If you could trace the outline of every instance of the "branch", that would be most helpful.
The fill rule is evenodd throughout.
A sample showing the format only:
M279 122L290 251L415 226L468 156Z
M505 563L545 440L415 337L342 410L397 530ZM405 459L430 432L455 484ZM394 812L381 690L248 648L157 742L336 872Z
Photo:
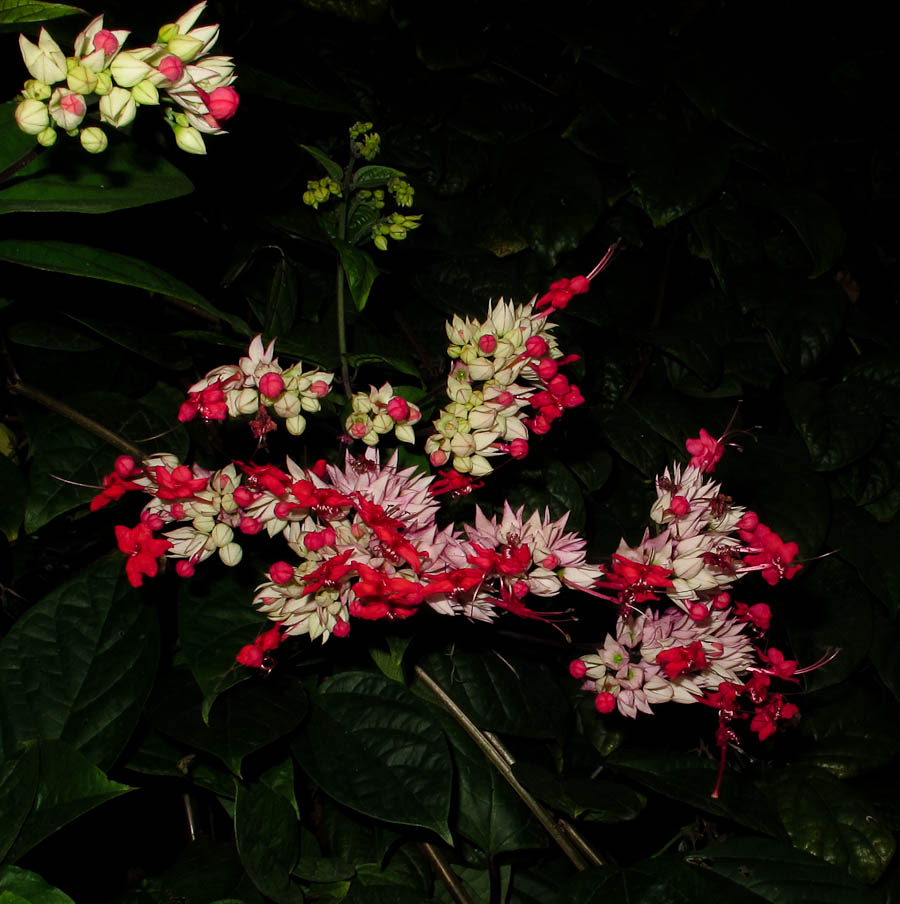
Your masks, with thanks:
M142 450L119 435L63 402L37 388L28 385L20 381L9 383L9 390L14 394L23 396L67 418L81 427L99 437L109 444L138 461L142 460L145 456Z
M420 848L429 860L443 883L446 887L450 896L456 904L473 904L466 891L460 879L453 871L442 852L432 845L424 842L420 844Z
M589 862L594 865L604 865L604 861L592 849L588 843L573 827L563 820L556 821L551 814L516 778L513 771L514 758L496 737L482 732L432 677L420 667L416 665L415 674L455 718L534 815L579 872L587 868Z

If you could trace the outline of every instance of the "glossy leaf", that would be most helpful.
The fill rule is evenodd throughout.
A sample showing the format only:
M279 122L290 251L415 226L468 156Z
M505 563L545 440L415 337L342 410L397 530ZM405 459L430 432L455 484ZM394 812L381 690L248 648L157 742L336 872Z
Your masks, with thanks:
M209 710L219 694L251 677L250 670L237 664L235 658L240 649L268 629L269 625L247 601L245 589L229 573L214 580L206 579L202 576L181 583L179 587L179 634L183 650L189 666L204 696L204 719L208 718Z
M86 155L76 141L66 140L51 152L38 154L33 162L20 170L6 182L0 195L0 214L18 212L52 212L59 211L97 214L141 206L180 197L193 191L192 183L161 155L130 141L113 139L103 156Z
M38 757L34 750L22 750L12 757L0 763L0 813L4 814L0 826L0 863L4 860L8 851L12 846L33 806L38 787Z
M74 904L73 899L60 890L51 886L37 874L14 866L7 866L0 869L0 904L18 904L21 900L25 904Z
M283 255L274 266L265 310L264 331L267 336L282 336L288 333L294 325L297 303L297 282L293 264Z
M794 846L823 859L848 872L857 881L867 884L877 882L897 848L893 835L874 812L871 802L860 796L849 787L822 770L793 768L783 768L767 782L771 803L784 824Z
M572 904L602 904L611 900L626 901L630 904L693 904L726 900L742 903L748 899L735 890L734 897L721 897L724 890L716 879L689 865L677 856L666 855L654 859L642 861L628 868L594 867L582 872L565 886L559 900Z
M374 663L382 672L387 677L402 684L406 683L403 665L404 654L412 639L411 637L403 637L389 634L386 639L388 650L373 646L368 649Z
M714 799L710 796L715 786L718 765L714 760L684 755L676 756L638 752L623 748L613 753L608 762L614 768L653 791L690 805L718 817L730 820L756 831L781 836L782 831L775 816L762 799L757 789L744 778L733 772L726 773L719 799Z
M84 13L85 11L77 7L59 3L44 2L44 0L0 0L0 24L15 24L31 22L41 22L75 14Z
M798 757L799 762L821 768L838 778L850 778L876 770L889 764L900 752L900 728L894 710L880 690L857 676L849 687L845 684L838 685L821 694L812 695L800 700L801 712L799 732L813 741Z
M784 614L784 621L790 633L792 656L805 665L811 665L839 649L839 654L825 666L807 674L804 678L806 690L813 690L839 683L851 676L865 658L872 640L873 602L850 565L832 557L815 564L807 578L793 591L794 603Z
M431 716L407 690L384 676L348 671L324 684L294 752L300 765L331 797L354 810L384 821L429 828L449 842L448 817L453 769L445 740Z
M568 704L551 671L544 665L517 658L489 653L482 655L461 650L434 655L425 660L424 669L482 730L531 738L554 738L560 730L567 716Z
M294 763L291 757L287 758L271 767L260 775L260 782L282 796L291 806L298 821L301 817L294 789L295 784Z
M339 251L350 292L357 310L361 311L365 306L373 284L378 275L378 270L369 253L347 243L334 241Z
M353 189L370 189L382 186L392 179L405 177L405 173L390 167L378 165L369 165L358 168L353 176Z
M451 812L451 825L488 855L492 856L504 852L545 846L546 842L539 826L507 782L489 762L461 726L445 711L441 710L437 716L450 743L457 776L458 795Z
M786 402L795 424L807 447L815 469L819 471L831 471L855 461L872 447L878 438L881 428L881 423L862 387L844 382L826 390L816 383L805 382L789 387L786 394Z
M25 513L25 531L32 533L57 516L89 501L97 495L103 476L111 471L116 457L123 453L99 437L58 414L51 413L37 421L30 439L33 459L29 476L30 484ZM158 435L168 429L169 423L138 403L121 395L98 392L68 400L71 407L133 443Z
M10 863L14 862L56 831L88 811L131 790L129 786L109 780L101 771L77 751L65 744L55 741L41 741L29 746L25 756L32 756L38 761L38 779L33 804L7 856Z
M299 888L291 880L291 873L299 857L299 828L296 817L290 805L282 796L265 785L260 783L249 787L239 785L237 789L234 823L237 848L244 867L258 889L265 895L280 904L302 904L303 896Z
M63 351L79 352L94 351L102 347L101 343L87 334L54 319L52 322L36 320L22 321L12 324L8 331L9 338L17 344L31 347Z
M330 178L336 182L341 183L343 179L343 168L319 149L308 145L301 145L301 147L323 167Z
M306 712L307 697L299 680L287 677L268 682L254 681L239 685L220 695L209 712L208 725L203 722L200 694L192 687L193 679L183 673L176 673L164 689L161 702L153 712L152 719L159 730L185 743L216 756L240 777L243 758L292 733L301 722Z
M585 503L581 489L571 470L558 460L550 460L544 467L544 476L550 499L550 513L553 520L568 514L567 527L570 531L583 531L585 519ZM539 516L543 518L543 512L538 512Z
M221 320L243 335L251 335L251 330L242 319L220 311L192 288L159 268L139 259L93 247L54 240L21 240L0 240L0 260L38 269L91 278L133 287L180 300Z
M816 904L878 904L880 897L873 891L853 880L846 872L804 852L768 838L745 837L730 840L704 849L701 853L689 856L688 860L703 866L772 904L795 904L800 901Z
M159 645L156 615L126 581L122 558L116 554L95 563L47 595L18 621L0 644L0 732L7 756L20 743L36 739L65 741L95 763L108 767L114 762L130 736L154 680Z

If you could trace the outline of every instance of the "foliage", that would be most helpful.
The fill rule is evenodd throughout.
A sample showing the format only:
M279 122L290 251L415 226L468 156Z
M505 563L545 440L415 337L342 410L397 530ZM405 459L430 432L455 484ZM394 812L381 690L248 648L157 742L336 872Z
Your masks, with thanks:
M0 902L124 904L356 901L659 902L878 902L897 897L900 579L895 552L900 528L900 369L894 330L899 154L883 122L894 59L890 39L850 9L838 21L770 5L632 3L602 12L582 3L531 12L520 4L464 4L445 14L401 0L309 0L297 5L216 3L222 46L235 55L242 108L203 159L179 154L170 132L141 117L96 158L69 141L36 153L4 104L0 115L0 316L7 393L0 433L2 639L0 654ZM703 426L717 436L735 414L741 452L729 448L718 470L726 490L799 546L804 571L769 593L778 644L807 665L838 645L842 653L795 688L802 719L762 745L752 738L735 751L716 800L715 716L705 706L668 706L636 721L597 713L565 668L603 640L614 614L607 602L562 597L579 615L561 631L524 621L485 625L435 616L359 625L342 641L283 643L272 675L238 666L233 657L263 630L249 599L270 563L261 537L233 570L211 560L187 583L169 570L137 591L128 585L112 526L138 520L133 501L89 515L86 506L118 454L174 452L209 467L258 455L249 431L174 422L186 388L262 332L284 361L342 371L355 390L390 380L428 421L437 416L446 373L444 320L482 316L489 298L525 301L558 279L586 272L621 237L617 259L556 321L586 403L450 508L460 521L510 502L563 515L587 538L594 562L639 539L657 474ZM65 48L90 18L63 4L0 0L0 68L10 97L23 79L14 36L45 21ZM301 438L271 433L268 460L339 461L348 406L328 401ZM375 191L404 198L410 180L422 226L407 238L382 221ZM153 39L160 10L116 2L90 13ZM348 126L376 122L384 148L376 163L347 148ZM315 211L303 198L325 176L345 188ZM400 461L428 467L418 445Z

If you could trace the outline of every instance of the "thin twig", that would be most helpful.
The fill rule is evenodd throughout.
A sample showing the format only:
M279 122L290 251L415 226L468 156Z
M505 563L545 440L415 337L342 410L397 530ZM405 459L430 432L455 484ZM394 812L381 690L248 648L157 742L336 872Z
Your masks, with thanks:
M124 453L139 461L145 457L142 450L119 435L100 424L81 412L41 390L19 381L10 383L9 388L10 392L27 398L67 418L77 425L99 437L109 444L119 449Z
M466 892L461 880L453 871L443 854L431 844L424 842L420 844L420 848L428 859L447 889L449 894L456 904L473 904Z
M454 717L531 811L574 866L580 871L586 869L588 865L578 848L585 852L591 847L569 824L564 832L551 814L515 777L511 764L514 760L511 754L496 737L492 739L482 732L432 677L417 665L414 673ZM592 850L589 860L598 865L603 865L603 860ZM577 848L569 838L576 836L579 840Z
M37 144L18 160L9 166L0 173L0 183L4 182L16 173L27 166L37 158L39 154L45 150L44 146Z

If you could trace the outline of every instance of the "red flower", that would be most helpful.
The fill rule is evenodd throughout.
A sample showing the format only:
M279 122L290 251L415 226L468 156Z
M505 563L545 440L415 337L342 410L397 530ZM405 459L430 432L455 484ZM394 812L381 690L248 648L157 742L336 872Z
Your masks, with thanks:
M681 675L701 671L708 666L705 652L700 641L694 641L690 645L664 650L657 654L656 662L663 666L669 679L673 680Z
M658 566L635 562L619 554L614 554L612 572L605 575L609 580L597 582L597 586L619 590L629 597L629 602L642 602L659 598L655 590L671 588L674 584L670 578L671 570Z
M699 438L686 440L686 450L692 455L689 466L695 467L704 472L712 472L724 453L724 444L719 440L714 439L705 429L701 428Z
M158 571L157 559L165 553L173 544L167 540L153 537L151 529L145 523L140 523L131 529L121 525L114 526L119 549L129 557L126 563L126 574L130 583L136 588L142 585L143 576L154 577Z

